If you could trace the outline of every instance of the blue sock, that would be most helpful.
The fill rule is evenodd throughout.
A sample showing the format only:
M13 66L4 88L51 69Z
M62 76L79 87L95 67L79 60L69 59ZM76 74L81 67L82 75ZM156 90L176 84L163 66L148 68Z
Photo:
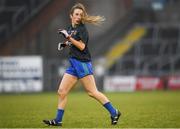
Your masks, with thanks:
M110 102L108 102L103 105L107 110L108 110L112 117L113 115L113 118L116 114L116 110L112 105Z
M58 109L57 111L56 122L61 122L63 117L64 111L63 109Z

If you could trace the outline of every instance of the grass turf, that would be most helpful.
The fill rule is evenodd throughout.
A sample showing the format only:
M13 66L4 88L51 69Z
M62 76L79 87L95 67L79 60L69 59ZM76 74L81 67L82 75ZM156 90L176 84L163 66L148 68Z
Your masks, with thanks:
M122 112L122 116L118 125L114 126L110 125L110 118L108 113L98 102L91 98L87 96L87 94L83 92L79 92L77 93L71 92L68 97L68 101L64 116L62 128L180 128L180 91L148 91L144 92L120 93L104 93L110 99L114 106L118 108ZM0 128L49 128L41 122L44 118L51 119L55 117L56 113L57 97L55 92L51 93L25 94L12 94L14 95L6 94L0 94Z

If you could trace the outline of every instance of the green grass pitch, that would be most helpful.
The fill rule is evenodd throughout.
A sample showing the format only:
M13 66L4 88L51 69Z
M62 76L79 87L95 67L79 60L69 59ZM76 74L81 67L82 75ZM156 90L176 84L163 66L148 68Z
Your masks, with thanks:
M122 112L122 116L119 121L118 125L114 126L110 125L110 120L108 112L105 110L101 104L88 96L85 92L71 92L68 97L68 101L65 112L62 128L180 128L180 91L145 91L147 92L115 93L104 93L110 99L114 106L118 108ZM57 100L57 96L55 92L51 93L47 93L25 94L0 94L0 128L50 128L41 122L44 118L51 119L55 117L56 113Z

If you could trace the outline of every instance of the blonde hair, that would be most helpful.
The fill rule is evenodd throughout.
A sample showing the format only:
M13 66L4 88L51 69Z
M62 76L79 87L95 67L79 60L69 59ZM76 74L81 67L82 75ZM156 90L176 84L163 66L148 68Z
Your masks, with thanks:
M96 25L101 25L104 20L105 22L105 18L103 16L99 16L98 14L98 16L94 16L88 15L85 8L83 4L79 3L75 4L71 9L70 14L72 15L73 14L75 9L81 9L83 12L82 21L83 25L84 23L88 23Z

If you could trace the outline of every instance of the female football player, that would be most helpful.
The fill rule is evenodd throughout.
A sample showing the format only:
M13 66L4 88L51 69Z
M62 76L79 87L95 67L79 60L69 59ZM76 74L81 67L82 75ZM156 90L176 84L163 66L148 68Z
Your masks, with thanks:
M116 125L121 114L116 108L114 108L107 97L97 89L95 81L93 74L93 70L91 62L91 57L90 53L88 49L88 42L89 38L88 36L88 32L86 28L85 23L89 23L92 24L97 25L101 24L104 19L103 17L99 16L92 16L88 15L85 8L83 4L79 3L76 3L72 8L70 12L71 25L66 29L68 30L62 29L58 29L58 33L63 35L69 43L68 44L70 51L69 56L69 62L70 66L67 68L65 73L64 74L58 89L58 106L56 118L51 120L43 120L44 123L48 125L57 126L61 126L64 113L64 111L67 101L67 96L69 92L78 80L80 80L84 87L90 97L92 97L101 103L110 114L111 122L112 125ZM67 44L64 44L60 47L65 47Z

